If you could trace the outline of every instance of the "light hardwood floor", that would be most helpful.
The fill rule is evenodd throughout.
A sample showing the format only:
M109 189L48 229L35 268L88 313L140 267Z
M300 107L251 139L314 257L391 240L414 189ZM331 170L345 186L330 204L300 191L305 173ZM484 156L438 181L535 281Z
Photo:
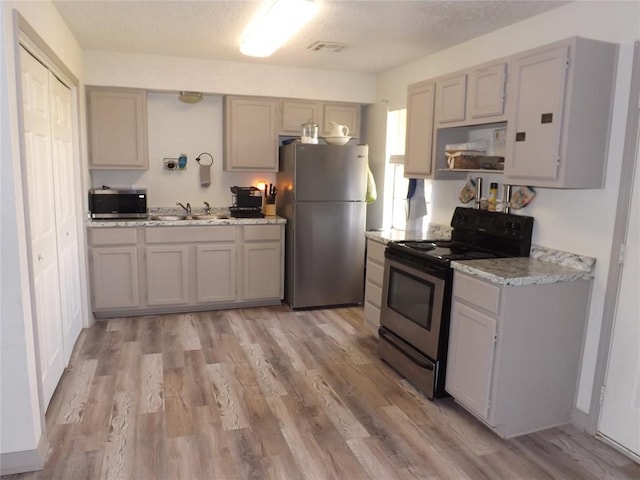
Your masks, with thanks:
M69 367L56 390L46 417L50 448L44 471L2 478L11 479L311 479L472 479L640 479L640 467L602 443L567 426L506 441L497 437L450 399L429 402L376 356L376 340L362 327L362 308L332 309L294 312L285 306L187 314L105 320L82 332Z

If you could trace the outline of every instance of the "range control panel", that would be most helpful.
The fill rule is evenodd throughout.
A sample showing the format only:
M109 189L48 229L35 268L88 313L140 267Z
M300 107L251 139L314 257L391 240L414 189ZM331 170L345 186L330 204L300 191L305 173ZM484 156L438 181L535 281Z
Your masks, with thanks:
M534 221L533 217L461 207L457 207L452 218L451 225L453 229L452 238L462 242L489 248L493 245L506 253L512 253L518 256L527 256L530 249Z

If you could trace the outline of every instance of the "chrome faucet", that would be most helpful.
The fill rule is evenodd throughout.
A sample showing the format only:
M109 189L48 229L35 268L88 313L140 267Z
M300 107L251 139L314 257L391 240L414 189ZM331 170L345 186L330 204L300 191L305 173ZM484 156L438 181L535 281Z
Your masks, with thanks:
M184 209L187 215L190 215L191 213L191 208L190 203L187 203L186 208L182 203L178 202L177 201L176 205L179 206Z
M205 209L205 213L206 215L210 215L211 213L211 209L210 204L206 201L204 201Z

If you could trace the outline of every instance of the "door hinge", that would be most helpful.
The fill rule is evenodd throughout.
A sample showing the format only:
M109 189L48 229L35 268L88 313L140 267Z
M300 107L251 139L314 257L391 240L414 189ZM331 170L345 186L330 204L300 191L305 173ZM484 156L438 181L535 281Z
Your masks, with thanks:
M601 406L604 402L605 393L606 387L605 385L602 385L600 391L599 399L599 403Z
M626 249L626 243L625 245L624 243L620 245L619 257L618 262L620 264L624 264L624 260Z

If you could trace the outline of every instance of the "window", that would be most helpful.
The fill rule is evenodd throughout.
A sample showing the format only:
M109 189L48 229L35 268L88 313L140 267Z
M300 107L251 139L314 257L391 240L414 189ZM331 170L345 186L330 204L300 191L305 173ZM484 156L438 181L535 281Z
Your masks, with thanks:
M407 198L409 179L404 177L404 157L406 122L406 109L388 111L387 124L387 143L384 193L385 203L383 207L383 228L390 228L402 230L407 229L407 216L409 212ZM430 181L420 179L418 191L424 192L426 214L418 219L411 219L410 229L422 229L427 226L430 209L431 187Z

